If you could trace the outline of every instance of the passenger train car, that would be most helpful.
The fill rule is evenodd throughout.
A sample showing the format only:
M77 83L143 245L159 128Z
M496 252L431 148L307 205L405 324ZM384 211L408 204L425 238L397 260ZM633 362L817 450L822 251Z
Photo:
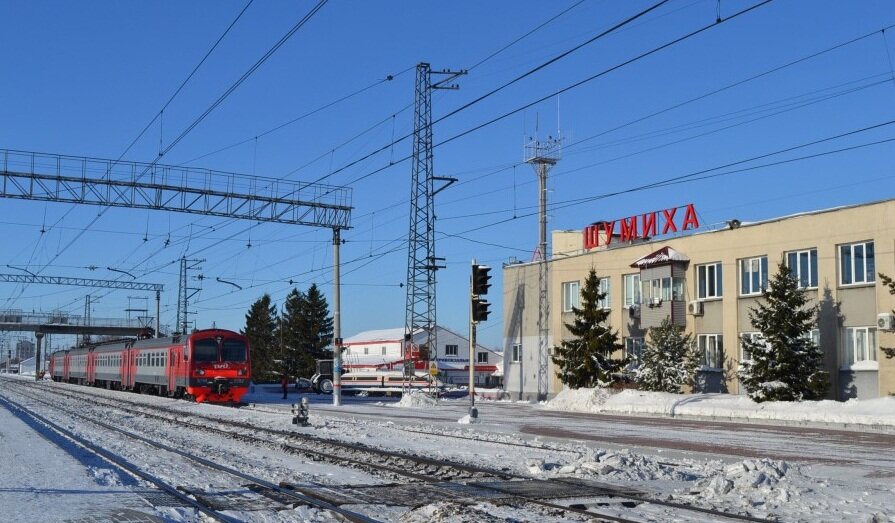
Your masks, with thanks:
M54 381L67 382L121 390L128 390L215 403L238 402L248 390L250 381L250 357L248 340L242 335L232 331L217 329L195 331L185 336L148 339L136 339L100 344L53 353L50 358L50 373Z

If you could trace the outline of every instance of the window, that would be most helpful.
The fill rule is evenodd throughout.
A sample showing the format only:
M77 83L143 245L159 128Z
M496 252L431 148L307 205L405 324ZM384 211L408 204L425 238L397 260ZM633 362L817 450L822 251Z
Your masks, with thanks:
M840 283L844 285L870 283L875 281L875 268L874 245L872 241L864 242L840 246Z
M488 353L486 352L478 352L477 355L477 363L488 363Z
M787 264L793 277L797 280L799 288L817 288L818 284L818 272L817 249L809 249L811 250L794 251L786 253Z
M874 365L877 360L876 327L847 327L845 330L845 342L843 347L842 364L845 367L850 367L860 363Z
M512 345L511 362L520 362L522 355L522 347L521 343L517 343Z
M387 350L386 346L381 346L381 355L385 355L387 354Z
M697 295L698 299L706 299L719 298L723 296L722 287L722 264L719 262L711 264L697 266Z
M740 344L740 361L743 362L752 360L752 356L751 354L743 342L747 340L754 342L760 342L763 338L760 332L743 332L740 336L741 343Z
M364 355L368 355L369 353L369 347L364 347Z
M222 343L222 359L225 361L242 362L246 362L247 349L246 345L242 340L230 339L225 339Z
M207 338L193 341L193 357L195 362L211 362L218 361L218 343L212 338Z
M458 345L452 345L448 344L450 345L445 345L445 352L446 356L458 356L459 349Z
M640 274L623 275L624 285L624 303L625 307L629 307L633 305L639 305L641 302Z
M642 293L648 304L664 301L675 300L679 301L683 299L684 280L681 278L666 277L642 281Z
M768 278L768 261L767 256L762 256L753 258L743 259L740 262L741 287L740 294L744 296L760 294L767 286Z
M624 339L624 351L625 357L629 358L631 366L639 366L642 358L644 343L644 339L640 337L629 337Z
M611 308L611 294L610 279L607 277L599 279L599 290L600 294L604 295L602 299L598 299L596 304L598 308L607 309Z
M698 336L698 347L702 357L701 365L706 368L715 369L721 369L723 364L723 346L721 334L706 334Z
M578 280L571 282L565 282L562 284L563 306L562 312L571 312L574 306L576 309L579 305L580 291Z

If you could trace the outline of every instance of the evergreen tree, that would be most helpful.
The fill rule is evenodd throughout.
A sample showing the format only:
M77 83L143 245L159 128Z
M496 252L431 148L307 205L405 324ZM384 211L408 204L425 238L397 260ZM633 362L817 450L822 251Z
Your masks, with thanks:
M552 360L560 369L559 379L570 388L579 388L609 385L626 364L626 359L614 359L611 354L622 349L618 341L618 335L606 324L610 312L598 306L598 301L605 299L605 293L600 293L599 281L594 268L588 273L581 295L581 308L573 307L574 323L565 324L572 336L570 340L562 342L561 346L555 348Z
M648 334L648 339L643 351L641 364L634 372L636 382L641 389L650 391L680 393L683 386L692 382L699 359L699 355L691 334L684 334L682 328L673 323L667 316L658 327L650 327Z
M891 278L881 273L879 273L880 278L882 282L888 289L889 293L895 295L895 281ZM881 349L888 359L895 358L895 348L891 347L881 347Z
M301 336L304 349L310 356L312 360L322 359L328 356L324 350L331 343L333 334L333 320L330 314L326 299L315 284L312 284L306 294L304 317L304 331Z
M304 345L303 333L306 331L305 322L306 295L294 288L287 296L285 301L283 317L278 330L279 336L283 344L283 365L281 371L286 373L291 377L303 376L308 377L312 374L308 372L313 368L313 362Z
M755 401L792 401L820 399L824 397L828 386L828 373L822 370L824 355L810 338L809 333L816 323L816 308L805 306L808 299L804 290L798 288L798 283L784 263L780 263L769 287L763 291L764 303L750 310L751 323L760 333L760 339L742 339L744 349L751 354L751 359L743 362L739 371L739 377L749 396Z
M278 320L276 306L271 303L270 295L266 294L252 304L246 316L246 325L242 333L248 338L251 351L250 356L252 378L258 381L276 378L275 374L279 371L274 360L278 358L279 352L279 344L276 334Z

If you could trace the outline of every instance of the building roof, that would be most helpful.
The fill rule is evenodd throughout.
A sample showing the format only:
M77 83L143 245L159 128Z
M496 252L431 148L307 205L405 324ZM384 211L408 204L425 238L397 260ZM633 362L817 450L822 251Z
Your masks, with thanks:
M644 268L676 262L690 262L689 258L668 246L662 248L639 259L630 265L633 268Z
M405 332L404 326L398 328L384 329L364 331L359 333L344 340L344 344L359 343L382 342L390 342L403 341Z

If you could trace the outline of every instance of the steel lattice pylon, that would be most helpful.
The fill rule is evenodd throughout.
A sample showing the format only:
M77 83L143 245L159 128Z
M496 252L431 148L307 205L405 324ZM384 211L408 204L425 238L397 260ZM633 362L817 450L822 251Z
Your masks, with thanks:
M454 179L434 176L433 153L433 138L431 108L431 94L433 89L455 89L459 88L449 82L466 71L432 71L428 63L419 63L416 69L414 125L414 138L412 156L410 225L408 239L407 287L405 326L405 343L410 344L417 332L425 332L424 340L420 344L429 349L430 358L434 357L436 346L436 272L440 259L435 256L435 228L434 195L447 185L435 189L435 181L451 183ZM412 374L413 365L411 347L404 345L404 364L405 374ZM441 80L433 84L432 75L445 75Z

